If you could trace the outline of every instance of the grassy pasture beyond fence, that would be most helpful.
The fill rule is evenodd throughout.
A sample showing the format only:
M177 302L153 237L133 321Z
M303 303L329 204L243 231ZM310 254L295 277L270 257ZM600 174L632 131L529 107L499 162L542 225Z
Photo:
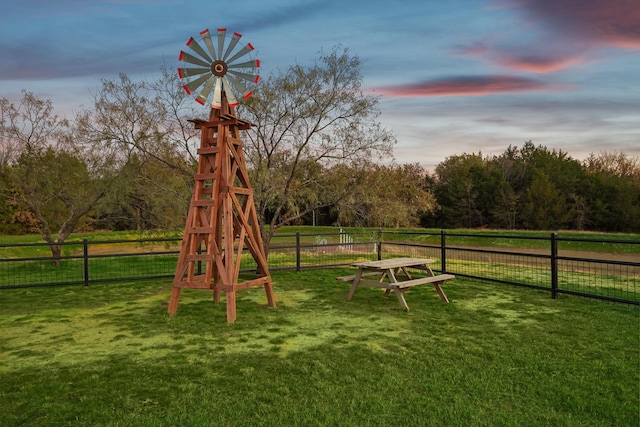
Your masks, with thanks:
M560 235L538 232L526 232L410 230L342 229L323 227L291 227L276 235L271 242L269 265L272 270L323 268L349 265L354 262L394 256L416 256L434 259L433 269L463 276L548 290L554 298L560 292L640 305L640 236L631 234L618 235L585 233L564 233ZM132 240L135 234L102 233L78 239L74 237L63 245L63 256L58 267L52 265L46 244L34 242L31 236L16 238L0 238L0 289L30 286L75 285L138 279L169 278L174 274L180 241L179 233L165 232ZM251 257L246 256L241 266L246 272L257 268Z

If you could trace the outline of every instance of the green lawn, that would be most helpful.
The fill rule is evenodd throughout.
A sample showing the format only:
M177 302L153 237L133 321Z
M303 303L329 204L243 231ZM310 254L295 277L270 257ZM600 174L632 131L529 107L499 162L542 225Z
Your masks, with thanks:
M176 318L166 316L171 281L96 284L89 287L30 288L0 291L0 425L59 426L175 426L320 425L361 426L470 425L637 426L639 422L640 311L636 308L570 297L549 298L548 293L457 278L443 287L452 303L444 305L429 286L414 287L406 296L411 312L404 313L394 295L385 297L380 289L358 289L352 302L345 302L348 284L334 280L352 269L273 272L278 309L269 309L262 289L239 291L236 324L226 324L224 304L212 304L210 292L184 290Z

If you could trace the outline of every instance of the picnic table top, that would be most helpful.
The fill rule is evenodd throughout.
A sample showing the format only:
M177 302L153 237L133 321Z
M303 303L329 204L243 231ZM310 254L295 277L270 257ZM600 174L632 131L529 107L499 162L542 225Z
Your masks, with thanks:
M393 258L375 261L370 261L354 263L352 265L356 267L362 268L383 269L387 269L425 265L434 262L434 259L414 258L406 258Z

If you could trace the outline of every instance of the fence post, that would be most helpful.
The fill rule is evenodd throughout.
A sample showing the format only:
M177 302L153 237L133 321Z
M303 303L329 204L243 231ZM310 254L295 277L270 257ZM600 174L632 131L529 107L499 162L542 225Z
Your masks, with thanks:
M377 260L381 260L382 258L382 252L381 248L382 240L382 229L379 229L377 235Z
M441 272L442 274L446 273L446 232L443 228L441 231L441 262Z
M301 270L301 245L300 232L296 232L296 272L300 272Z
M551 289L552 299L556 299L557 295L558 285L558 260L557 258L558 254L557 237L557 233L554 231L551 235L551 255L550 259L551 265Z
M88 238L84 237L86 238L83 238L83 274L84 286L88 286L89 284L89 269L88 248Z

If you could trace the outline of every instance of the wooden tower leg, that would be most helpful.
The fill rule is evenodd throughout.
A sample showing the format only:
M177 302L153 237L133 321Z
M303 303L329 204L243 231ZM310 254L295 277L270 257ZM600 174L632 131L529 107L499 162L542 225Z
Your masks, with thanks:
M192 288L212 290L214 302L220 302L221 292L225 292L227 322L232 323L236 320L236 291L257 286L264 286L269 307L276 307L272 283L259 227L253 196L243 152L243 145L239 135L239 130L251 128L252 124L237 118L233 108L229 107L226 98L223 93L222 109L212 109L208 121L192 120L201 132L201 142L199 150L198 168L194 178L195 184L175 275L168 313L173 316L177 310L181 288ZM257 278L239 282L240 267L245 248L257 264Z
M228 323L234 323L236 319L236 290L226 291L226 317Z
M170 316L174 316L176 314L179 301L180 294L181 292L181 288L175 286L172 290L171 297L169 303L168 309L168 313Z

